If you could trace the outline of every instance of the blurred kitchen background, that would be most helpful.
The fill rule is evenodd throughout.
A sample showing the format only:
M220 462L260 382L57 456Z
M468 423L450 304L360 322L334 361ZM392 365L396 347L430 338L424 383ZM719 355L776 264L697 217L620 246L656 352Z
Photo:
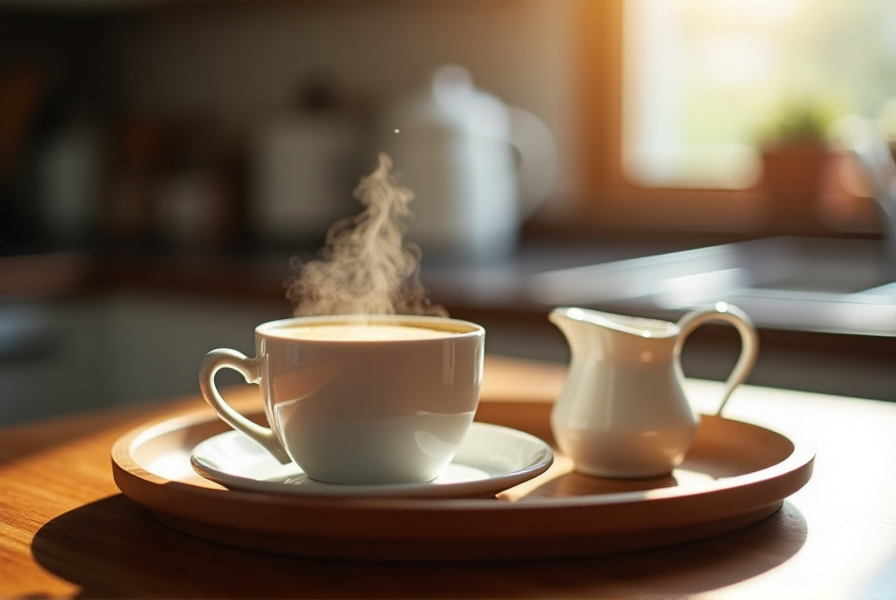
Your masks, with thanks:
M896 401L896 209L889 139L896 139L896 4L882 0L340 0L255 2L123 0L0 0L0 424L198 391L195 374L206 351L225 346L253 354L253 326L291 313L284 291L292 257L312 258L333 221L361 210L351 192L385 149L413 192L411 238L423 248L422 277L432 298L456 316L486 325L488 352L566 362L566 342L545 317L551 306L567 303L674 320L694 305L723 300L741 305L761 327L761 357L750 383ZM682 355L689 376L723 379L738 353L737 333L720 325L694 333Z

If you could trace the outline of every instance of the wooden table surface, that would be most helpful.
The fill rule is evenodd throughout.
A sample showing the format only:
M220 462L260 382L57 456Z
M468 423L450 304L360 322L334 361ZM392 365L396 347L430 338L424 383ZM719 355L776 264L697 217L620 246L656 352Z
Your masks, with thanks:
M186 536L157 522L144 508L122 495L113 482L109 454L113 442L127 431L147 421L204 404L198 396L32 423L0 430L0 598L71 597L349 597L406 598L439 597L587 597L828 598L896 598L896 404L745 386L736 392L725 411L727 417L756 423L783 433L813 438L817 448L814 474L807 486L786 500L780 511L762 522L730 534L668 548L572 559L496 563L406 564L308 560L230 548ZM555 398L564 378L563 367L488 357L482 401ZM688 392L697 409L713 413L719 383L688 380Z

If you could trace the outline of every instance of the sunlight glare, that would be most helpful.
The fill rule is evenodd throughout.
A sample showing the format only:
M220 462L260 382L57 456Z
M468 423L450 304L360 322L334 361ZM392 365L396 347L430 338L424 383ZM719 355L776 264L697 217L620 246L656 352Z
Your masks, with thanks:
M706 75L707 79L725 87L737 87L760 83L772 67L774 59L774 54L769 40L748 34L734 35L720 35L704 41L700 56L700 70Z
M791 20L793 16L799 12L802 0L755 0L745 3L736 1L728 3L734 6L740 7L744 10L749 12L760 21L770 24L777 24L784 23Z

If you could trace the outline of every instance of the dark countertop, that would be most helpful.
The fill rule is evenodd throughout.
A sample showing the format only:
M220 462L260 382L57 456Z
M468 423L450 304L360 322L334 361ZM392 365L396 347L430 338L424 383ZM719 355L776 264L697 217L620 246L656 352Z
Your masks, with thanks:
M292 274L289 252L220 253L131 252L69 252L0 258L0 298L25 300L50 295L102 292L106 290L128 289L211 298L282 303L285 317L291 311L285 296L285 284ZM686 249L694 245L661 241L653 243L608 241L585 242L534 242L524 244L514 257L489 264L458 264L424 257L420 276L432 300L444 306L452 316L477 321L487 328L490 353L563 362L568 361L568 346L559 331L546 319L551 307L535 301L525 289L531 275L550 270L595 264ZM896 337L781 330L760 325L761 335L760 359L749 382L759 385L891 400L896 400ZM695 332L683 349L682 362L686 375L709 379L725 379L738 353L739 341L732 327L708 325ZM624 304L598 308L626 313ZM676 319L675 315L646 315L636 311L628 314Z
M0 298L67 293L103 287L139 287L189 293L230 294L240 297L283 298L285 283L294 274L290 263L296 256L306 260L314 257L314 250L284 251L230 251L226 252L129 250L111 249L107 250L74 250L0 256ZM445 305L505 309L531 304L523 290L528 277L543 271L600 263L684 249L694 245L678 243L613 242L525 243L514 256L484 264L460 263L424 256L421 265L421 279L434 301Z

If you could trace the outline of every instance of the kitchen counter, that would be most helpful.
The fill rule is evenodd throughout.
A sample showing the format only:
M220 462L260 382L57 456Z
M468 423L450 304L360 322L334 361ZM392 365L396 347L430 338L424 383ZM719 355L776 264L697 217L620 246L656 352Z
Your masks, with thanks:
M814 472L808 483L765 520L731 533L665 548L566 559L489 563L431 563L415 564L312 560L233 548L196 539L164 526L118 490L111 476L110 447L122 434L148 421L201 408L206 404L197 395L164 399L141 405L0 429L0 506L4 533L0 538L0 597L312 597L317 598L566 597L813 598L891 598L896 584L896 437L896 404L747 386L734 393L725 416L812 441L817 449ZM495 403L508 402L551 403L566 376L562 366L488 356L483 389L483 412ZM720 384L690 379L686 389L699 410L715 410Z
M292 310L284 295L285 283L292 274L289 254L285 252L235 253L121 252L101 254L64 253L44 256L0 258L0 297L27 301L48 296L127 291L155 296L186 298L211 305L240 302L265 308L259 314L287 317ZM476 321L487 327L489 351L506 355L564 363L568 361L568 346L559 332L546 318L551 306L532 297L530 283L534 275L548 271L600 264L690 249L687 243L606 240L601 242L528 241L513 258L492 264L476 265L454 264L425 257L420 275L432 300L446 307L452 316ZM785 329L758 323L761 331L761 356L749 382L763 385L896 401L896 336ZM685 345L682 357L685 372L695 377L724 380L738 352L738 338L732 329L711 324L698 330ZM619 301L593 307L616 312L675 320L683 310L652 311L644 303Z
M79 250L0 256L0 298L24 294L51 294L104 285L113 286L138 286L212 293L226 293L283 298L283 282L292 275L291 261L296 257L306 260L315 258L316 248L308 248L290 252L281 250L227 251L128 250L112 249L99 251ZM504 308L511 304L531 305L524 296L520 304L520 292L526 278L543 271L619 260L690 248L694 244L607 241L603 242L533 242L524 244L514 256L484 264L461 263L424 256L421 266L421 277L437 302Z

